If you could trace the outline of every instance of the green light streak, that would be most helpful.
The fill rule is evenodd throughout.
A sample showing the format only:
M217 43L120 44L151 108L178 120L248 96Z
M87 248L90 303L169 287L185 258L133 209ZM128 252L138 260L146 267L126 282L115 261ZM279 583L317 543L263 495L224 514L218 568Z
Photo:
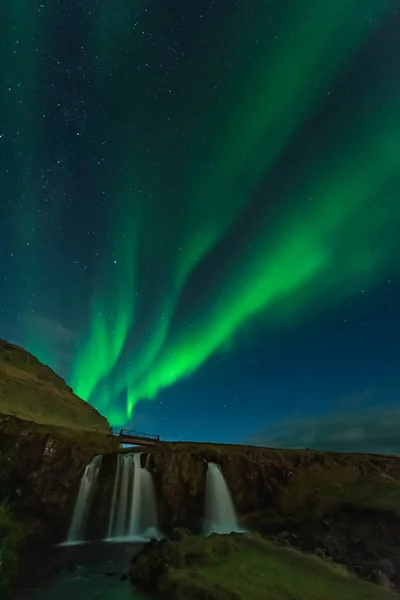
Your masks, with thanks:
M96 296L93 302L89 335L78 351L72 381L72 385L76 394L84 398L89 398L100 381L110 373L125 344L126 338L134 321L134 317L136 249L137 237L133 230L130 235L124 234L116 244L112 262L113 279L109 282L108 295ZM97 395L97 406L107 407L107 395L103 392L100 399Z
M148 263L157 255L164 264L163 283L165 287L159 316L155 315L152 329L142 347L133 349L134 363L128 365L122 352L133 324L134 293L141 293L137 287L126 288L127 278L136 271L136 253L130 249L124 250L125 272L124 285L116 284L115 295L119 300L119 306L99 287L96 292L91 326L86 343L78 355L73 375L73 384L78 394L107 411L112 420L121 423L121 414L114 405L117 396L126 391L128 418L138 399L153 398L162 389L189 375L221 347L230 345L235 335L258 313L266 314L280 303L285 318L306 306L311 296L321 294L324 289L348 288L349 277L372 280L372 273L385 259L376 248L372 254L366 243L374 228L364 222L364 234L358 233L353 244L348 241L352 270L343 269L335 260L334 237L350 238L345 224L352 219L363 221L361 204L368 200L372 187L383 183L394 175L392 151L388 149L387 166L379 164L382 168L371 171L361 184L363 163L369 156L363 146L347 154L340 153L321 162L321 176L302 183L299 196L316 197L316 204L311 210L303 198L303 209L294 217L284 213L273 237L264 223L251 252L242 257L233 274L228 270L216 294L217 301L206 298L204 309L207 319L171 343L169 332L177 302L189 276L235 222L254 190L283 152L288 143L340 73L340 68L353 56L354 50L374 27L386 4L369 1L362 12L358 3L344 0L329 4L309 0L295 3L287 20L282 20L278 38L262 34L261 23L252 23L261 30L259 48L253 67L248 65L239 36L232 41L232 62L240 65L233 76L223 84L216 100L206 104L207 122L198 120L189 133L194 141L187 156L182 156L182 171L185 177L184 202L178 205L181 214L174 214L175 228L172 242L168 224L154 225L154 209L146 207L146 199L137 202L145 210L138 219L137 203L131 203L137 229L137 239L145 242ZM137 145L129 139L130 157L118 175L120 182L116 203L129 196L128 189L138 185L131 173L132 166L140 164ZM103 37L100 30L97 39L105 71L112 68L113 40L120 27L126 35L125 24L113 20L109 28L114 34ZM164 193L156 174L144 189L156 196ZM115 229L116 245L128 232L126 222L121 219ZM385 138L369 130L371 144L368 151L375 156L374 144ZM336 161L343 171L338 178L331 164ZM169 206L156 208L168 216ZM382 228L384 218L380 216L375 227ZM347 204L337 199L350 197ZM203 125L207 134L201 135Z
M295 10L291 13L292 21L283 26L278 43L267 41L252 72L246 76L242 88L245 92L224 115L217 110L214 117L215 140L211 140L210 148L218 151L210 156L207 170L199 173L200 177L192 182L180 241L180 253L175 252L170 270L172 275L162 309L163 319L156 323L145 347L141 352L134 370L130 368L116 378L120 383L119 391L133 385L153 362L163 347L178 297L192 271L224 234L243 208L245 201L273 163L305 116L310 112L323 91L335 75L357 39L361 39L372 26L369 18L359 16L358 11L346 1L336 3L333 7L325 5L324 10L314 0L302 7L303 18L299 20ZM322 25L310 33L310 20L317 12ZM344 33L343 22L347 19L356 24ZM383 10L374 3L373 8L374 19ZM193 161L198 164L203 160L200 154ZM222 146L215 143L220 139L224 140ZM224 107L232 104L227 98ZM128 406L129 416L133 401ZM290 72L291 76L281 76Z
M260 237L256 249L242 262L247 266L240 272L235 271L219 290L219 301L204 312L209 316L198 327L185 334L170 347L166 347L162 355L139 385L130 391L130 408L138 399L153 398L162 389L191 374L225 342L234 336L252 317L290 298L293 307L296 303L296 295L308 287L308 297L302 297L309 303L311 297L323 294L330 286L351 288L356 280L370 286L377 275L377 268L387 256L378 241L371 249L371 239L380 240L375 234L385 232L385 239L395 244L397 232L390 229L390 215L386 211L378 212L373 220L365 212L365 207L379 189L398 176L400 169L400 156L398 152L399 110L394 110L380 121L379 130L374 125L357 147L347 151L340 159L341 173L338 177L338 164L329 157L320 179L307 187L302 199L315 195L316 207L303 209L303 214L285 218L271 245L267 229ZM349 243L345 257L339 252L326 250L331 242L332 246Z

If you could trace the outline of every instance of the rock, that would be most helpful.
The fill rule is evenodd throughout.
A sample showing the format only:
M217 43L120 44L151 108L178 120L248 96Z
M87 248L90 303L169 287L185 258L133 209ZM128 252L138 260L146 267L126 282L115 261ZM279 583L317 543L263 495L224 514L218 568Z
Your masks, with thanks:
M111 449L112 443L107 436L96 433L84 433L28 423L15 418L0 416L0 475L1 479L0 492L7 499L15 504L15 511L19 519L23 522L29 521L29 527L34 537L44 539L49 533L51 541L58 542L65 533L72 511L81 476L86 466L95 455Z
M172 530L170 538L173 541L178 541L182 539L188 535L190 535L190 531L187 529L183 527L176 527Z
M328 560L348 565L354 572L356 564L362 565L362 576L367 578L385 548L385 555L394 562L400 543L400 510L395 490L400 498L400 457L388 456L263 448L205 443L164 443L148 451L152 453L151 470L155 484L161 528L171 539L178 540L180 528L201 534L204 515L204 499L207 462L215 462L220 465L244 527L257 531L267 537L275 536L279 543L296 547L308 552L318 552ZM387 574L392 583L400 587L400 568L393 574ZM116 468L108 466L112 482Z
M392 561L388 558L385 558L378 560L377 565L379 569L383 572L389 574L387 575L391 576L395 575L396 570Z
M322 520L323 527L327 530L329 530L331 526L331 522L330 518L327 518L327 517Z
M74 394L71 388L67 386L64 380L24 349L0 339L0 414L12 416L22 420L39 424L100 433L107 435L111 433L110 426L105 418L92 406Z
M284 531L280 533L280 537L283 539L284 539L288 538L290 534L286 531Z
M389 589L392 587L392 584L387 574L379 570L377 572L377 583Z

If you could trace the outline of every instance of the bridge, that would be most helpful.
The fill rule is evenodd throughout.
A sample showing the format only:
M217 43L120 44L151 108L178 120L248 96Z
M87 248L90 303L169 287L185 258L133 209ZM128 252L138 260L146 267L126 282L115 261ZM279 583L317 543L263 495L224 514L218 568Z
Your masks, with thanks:
M148 434L140 432L124 429L117 431L113 431L113 436L119 438L121 444L125 444L146 446L152 446L157 445L160 441L160 436L153 434Z

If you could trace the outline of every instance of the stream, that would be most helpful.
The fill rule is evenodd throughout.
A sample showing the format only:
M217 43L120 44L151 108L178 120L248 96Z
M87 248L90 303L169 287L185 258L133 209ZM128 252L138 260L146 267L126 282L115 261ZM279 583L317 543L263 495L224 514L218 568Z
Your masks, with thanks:
M149 596L137 593L128 580L121 580L121 575L127 572L132 556L140 549L141 545L135 544L107 544L102 542L65 547L57 547L53 549L52 562L53 575L49 578L32 581L15 595L15 600L152 600Z

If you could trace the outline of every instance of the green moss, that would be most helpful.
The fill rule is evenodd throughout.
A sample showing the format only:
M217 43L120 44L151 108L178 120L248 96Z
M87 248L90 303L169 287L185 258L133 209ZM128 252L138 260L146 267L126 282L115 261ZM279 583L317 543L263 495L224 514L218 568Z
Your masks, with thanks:
M0 503L0 597L3 598L7 591L10 583L17 570L18 564L17 549L23 533L22 528L13 518L9 510L6 505Z
M372 509L391 512L400 516L400 505L398 500L400 496L400 481L380 471L365 474L353 466L334 465L328 469L318 465L311 465L304 469L299 469L295 472L290 486L282 488L278 503L278 512L287 517L294 517L298 520L313 518L319 518L326 513L331 513L344 504L351 505L360 509Z
M249 536L212 536L208 538L190 536L176 543L181 553L188 559L185 567L169 569L158 591L173 590L177 598L181 597L180 591L184 590L186 600L199 597L210 598L235 598L239 600L394 600L397 596L390 591L359 579L350 573L343 567L289 548L278 547L256 535ZM193 564L193 557L201 557L196 560L201 564ZM199 596L199 590L204 594Z

